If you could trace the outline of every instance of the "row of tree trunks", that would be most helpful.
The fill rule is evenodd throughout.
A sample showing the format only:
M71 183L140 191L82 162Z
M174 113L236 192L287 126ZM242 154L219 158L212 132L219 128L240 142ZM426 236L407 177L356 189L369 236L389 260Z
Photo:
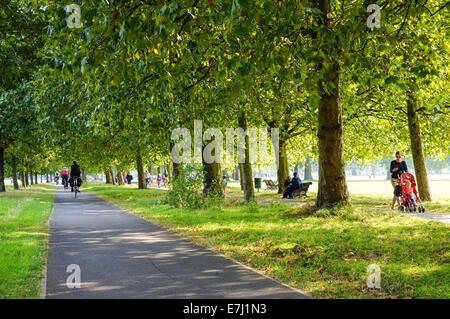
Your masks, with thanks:
M253 180L252 171L252 167L250 161L249 135L245 135L245 161L242 165L242 173L241 177L242 181L244 195L244 199L247 201L254 199L255 195ZM238 121L239 127L246 131L248 127L246 113L244 112L240 112L238 117Z
M425 201L431 201L431 194L427 174L424 155L423 146L420 128L419 119L417 111L417 99L414 94L413 90L407 91L407 111L408 123L410 138L410 142L414 166L417 183L419 194L421 199Z

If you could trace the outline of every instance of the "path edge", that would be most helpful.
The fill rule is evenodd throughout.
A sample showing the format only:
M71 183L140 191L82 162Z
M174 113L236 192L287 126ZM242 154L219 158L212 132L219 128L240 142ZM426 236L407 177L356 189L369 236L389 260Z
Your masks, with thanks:
M56 191L56 187L55 185L55 190L53 204L51 212L47 221L48 229L47 253L46 259L46 263L43 268L42 271L42 275L40 291L40 299L46 299L46 295L47 291L46 292L47 278L47 268L50 249L50 221L54 213L55 203Z

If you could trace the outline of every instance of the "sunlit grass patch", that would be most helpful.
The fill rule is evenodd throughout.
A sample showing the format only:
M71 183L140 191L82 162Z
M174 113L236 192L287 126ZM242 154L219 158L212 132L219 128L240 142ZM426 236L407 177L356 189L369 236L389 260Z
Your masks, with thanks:
M54 188L43 185L35 185L25 190L14 191L8 188L6 193L0 193L0 298L38 298L40 294L40 286L43 268L46 263L47 256L48 226L47 222L53 205Z

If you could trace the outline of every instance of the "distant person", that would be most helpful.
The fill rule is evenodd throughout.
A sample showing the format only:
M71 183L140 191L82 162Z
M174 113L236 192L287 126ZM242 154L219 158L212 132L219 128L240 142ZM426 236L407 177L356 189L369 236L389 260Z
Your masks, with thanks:
M61 175L62 183L65 187L68 182L69 175L69 171L68 171L67 167L63 167L62 172L61 170Z
M57 172L55 172L54 179L56 183L57 186L59 183L59 173Z
M72 193L74 190L74 184L76 180L79 188L81 187L82 183L82 179L80 178L81 174L81 170L79 165L77 161L73 161L73 165L71 166L69 183L70 183Z
M300 189L301 184L301 180L298 176L298 172L294 172L294 176L290 182L289 186L286 188L283 194L283 198L288 198L293 199L293 192L296 190Z
M167 187L168 185L168 172L166 169L165 172L163 174L162 178L164 186Z
M150 182L150 175L148 171L146 169L145 174L145 179L146 185L148 188L148 186Z
M284 190L286 190L289 186L291 182L291 177L288 175L284 183Z
M161 186L161 179L162 179L160 174L158 172L156 180L157 182L158 188L162 187Z
M126 179L128 184L131 184L132 179L133 181L133 175L132 177L131 173L128 172L128 174L126 174Z
M223 193L225 194L226 193L227 181L227 176L225 175L223 175L222 178L223 179L222 184Z
M396 159L392 161L390 165L391 179L391 183L394 189L394 195L391 207L391 210L395 208L396 201L399 207L401 205L400 198L401 194L398 187L399 177L400 179L401 173L402 174L409 171L408 170L406 162L402 160L401 152L399 151L398 151L394 154L396 155Z

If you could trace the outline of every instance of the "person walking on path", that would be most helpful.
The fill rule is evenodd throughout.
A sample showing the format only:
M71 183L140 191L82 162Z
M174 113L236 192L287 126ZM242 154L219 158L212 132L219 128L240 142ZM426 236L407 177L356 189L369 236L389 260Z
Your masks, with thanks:
M148 188L148 186L150 182L150 175L148 171L146 169L145 174L145 179L146 185Z
M405 161L402 161L401 151L398 151L394 154L396 155L396 159L392 161L390 165L391 179L391 183L394 189L394 195L391 207L391 209L395 209L395 205L396 201L399 207L401 205L400 200L400 192L398 191L397 190L396 186L398 186L399 179L401 175L402 174L409 171L408 170L407 165Z
M222 183L223 191L224 195L226 193L227 181L227 176L225 175L222 176L223 180Z
M127 179L128 184L131 184L131 182L133 178L134 177L130 174L132 173L128 173L126 176L126 181Z
M161 186L161 175L160 176L159 172L156 179L157 183L159 189Z

